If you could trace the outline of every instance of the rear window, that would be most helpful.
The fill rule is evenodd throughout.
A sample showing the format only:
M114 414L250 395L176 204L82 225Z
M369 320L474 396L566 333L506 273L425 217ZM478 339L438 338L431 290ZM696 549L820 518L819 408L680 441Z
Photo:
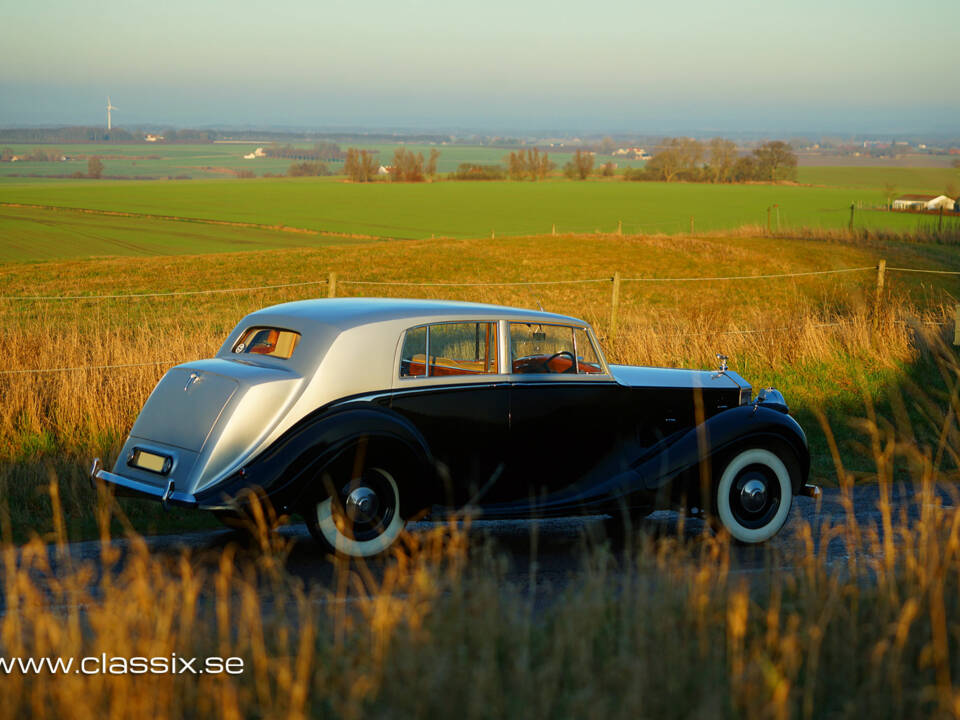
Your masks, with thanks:
M291 357L301 337L299 333L285 329L265 327L254 327L245 331L233 349L233 353L240 354L247 354L262 355L287 359Z

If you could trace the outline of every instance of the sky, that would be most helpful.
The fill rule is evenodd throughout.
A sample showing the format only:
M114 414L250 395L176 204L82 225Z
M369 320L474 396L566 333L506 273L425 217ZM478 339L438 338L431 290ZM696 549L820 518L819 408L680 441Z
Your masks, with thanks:
M4 37L0 47L0 125L105 124L106 96L113 100L115 125L229 126L446 130L603 132L960 133L960 31L955 0L790 0L691 0L653 3L640 0L490 0L470 4L454 0L234 0L230 2L133 0L119 3L85 0L3 0Z

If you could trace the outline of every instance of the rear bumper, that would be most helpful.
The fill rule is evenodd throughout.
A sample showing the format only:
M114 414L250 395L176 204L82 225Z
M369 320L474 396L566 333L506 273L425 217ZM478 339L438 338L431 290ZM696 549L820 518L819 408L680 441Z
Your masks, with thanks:
M820 498L822 494L822 491L820 487L816 485L808 483L802 486L798 494L816 499Z
M118 494L149 498L160 501L164 507L175 506L206 509L204 505L199 502L194 495L176 490L174 481L169 479L164 486L155 486L106 471L98 458L93 461L90 473L91 484L95 487L98 482L110 487Z

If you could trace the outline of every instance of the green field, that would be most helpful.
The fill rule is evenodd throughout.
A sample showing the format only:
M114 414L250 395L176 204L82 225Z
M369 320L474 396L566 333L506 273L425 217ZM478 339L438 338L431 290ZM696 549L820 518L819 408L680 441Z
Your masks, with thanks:
M112 145L86 144L54 144L46 145L0 144L0 147L9 147L18 155L28 154L35 149L56 150L71 159L61 162L19 161L15 163L0 163L0 182L17 182L31 175L53 176L87 172L87 158L91 155L107 156L104 161L104 175L158 179L181 177L202 178L232 177L232 171L250 170L259 176L269 173L285 174L293 160L280 158L243 159L243 155L271 143L164 144L151 143ZM461 163L501 164L509 149L483 146L404 144L405 149L429 156L431 149L439 149L438 173L446 173L456 170ZM380 164L390 165L398 144L341 143L342 150L352 146L374 151ZM571 153L551 153L551 159L560 167L570 159ZM641 165L641 161L625 161L621 159L603 158L614 161L620 168ZM342 162L327 162L328 167L336 174L342 169ZM310 147L309 143L297 143L297 146Z
M723 231L747 225L765 225L768 207L776 206L770 215L773 230L800 227L838 229L846 227L852 201L874 206L879 199L877 191L779 185L725 185L606 182L575 183L570 181L403 184L378 183L362 185L313 178L310 179L202 180L186 182L69 182L2 186L1 202L164 215L308 229L316 231L399 238L512 236L551 233L614 232L621 221L624 234L641 234L689 232L691 215L697 232ZM45 217L24 213L21 208L0 207L0 234L6 258L32 259L26 237L41 235L49 240L69 230ZM907 233L932 219L873 210L857 210L855 227L896 229ZM107 247L96 249L100 236L95 230L86 236L91 240L90 254L109 254L117 241L140 242L136 223L121 223L104 238ZM216 251L201 238L191 252ZM233 237L234 229L223 229L216 237ZM28 248L24 254L10 249L15 245Z
M953 168L887 167L798 167L798 181L802 184L842 187L860 190L879 190L881 199L885 198L884 190L886 185L891 185L895 195L912 193L933 194L946 194L956 198L960 193L960 170Z

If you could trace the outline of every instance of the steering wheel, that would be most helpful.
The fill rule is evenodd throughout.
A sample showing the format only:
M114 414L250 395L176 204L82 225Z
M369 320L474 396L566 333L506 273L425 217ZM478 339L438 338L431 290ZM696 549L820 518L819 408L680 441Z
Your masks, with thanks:
M555 372L550 369L550 365L554 359L563 356L568 356L571 362L570 368L560 372L565 373L576 373L576 359L572 352L568 351L560 351L549 357L544 364L544 366L547 372Z

